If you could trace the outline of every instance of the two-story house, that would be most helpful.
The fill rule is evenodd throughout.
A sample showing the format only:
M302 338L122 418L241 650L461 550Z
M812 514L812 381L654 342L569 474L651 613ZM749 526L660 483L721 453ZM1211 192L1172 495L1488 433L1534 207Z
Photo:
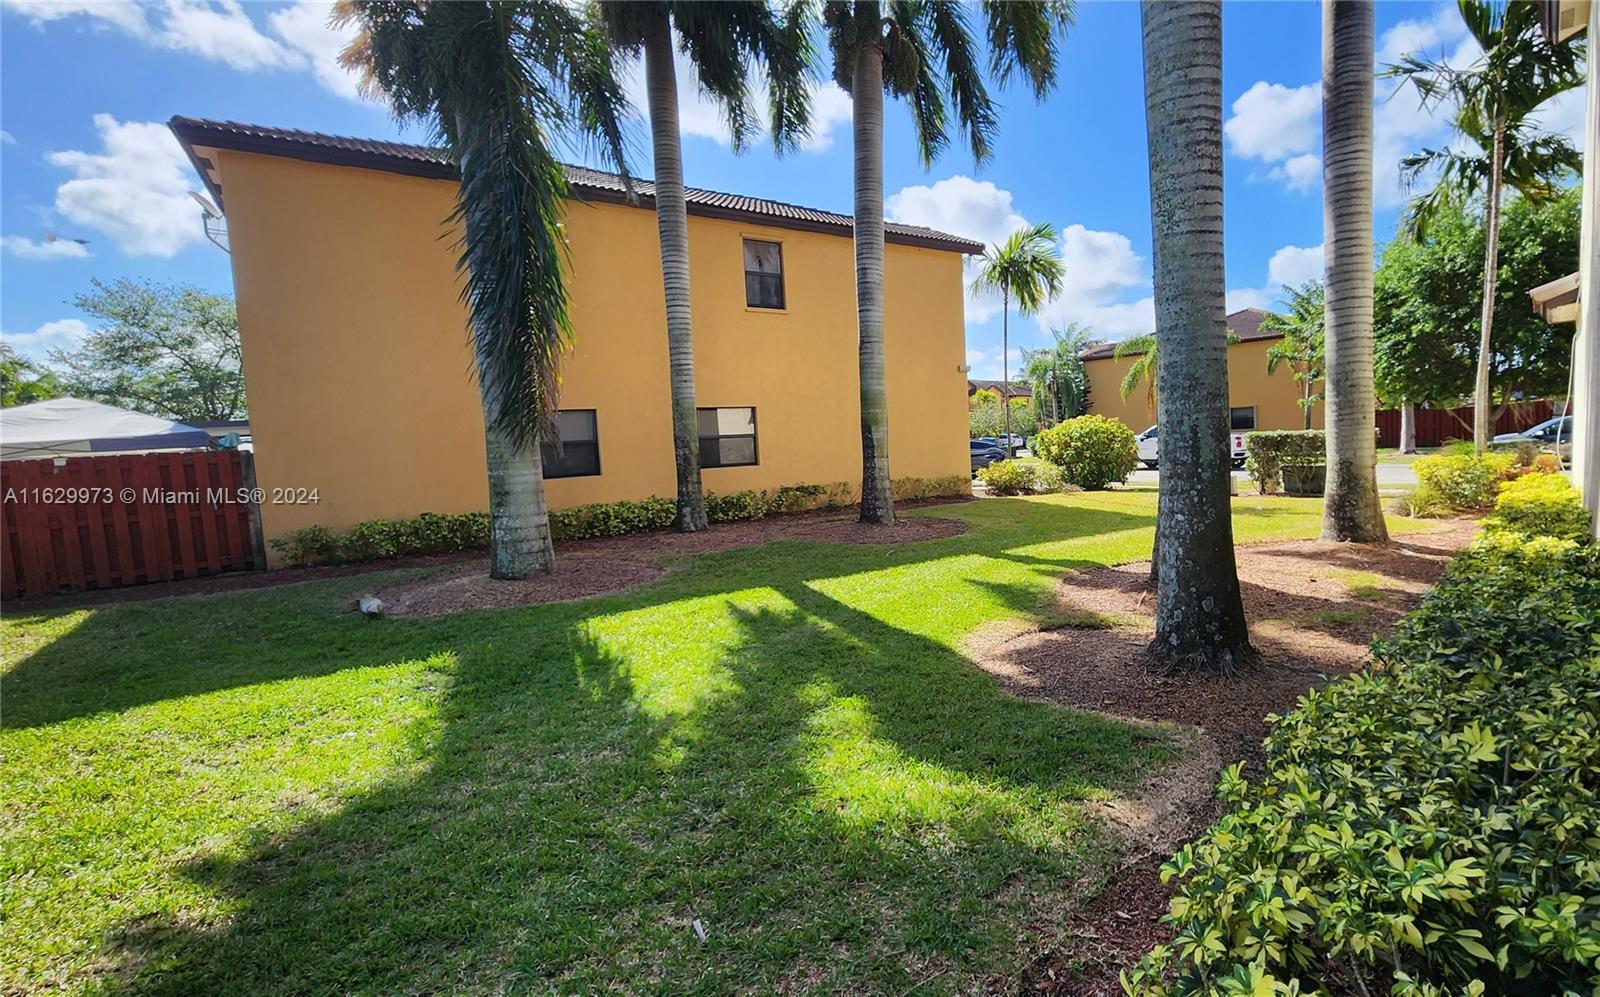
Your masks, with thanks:
M264 504L261 515L268 538L311 524L339 528L369 519L485 509L487 505L482 421L452 233L445 225L456 198L455 168L439 149L181 117L170 124L226 218L259 483L263 489L315 489L315 504ZM688 191L696 382L704 486L719 493L796 484L860 483L861 455L852 219L845 215L734 194ZM618 177L574 166L566 225L571 251L571 314L575 341L560 388L562 455L545 454L551 508L675 494L665 314L652 187L642 182L631 204ZM980 244L928 229L890 223L886 232L885 317L892 474L897 478L966 480L968 470L962 255L983 251Z

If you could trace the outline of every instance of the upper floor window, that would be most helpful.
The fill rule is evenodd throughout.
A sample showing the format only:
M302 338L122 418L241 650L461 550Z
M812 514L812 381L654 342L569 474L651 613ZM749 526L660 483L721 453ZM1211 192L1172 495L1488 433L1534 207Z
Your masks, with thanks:
M743 251L747 306L755 308L785 309L782 251L781 243L747 240L743 244Z
M1230 428L1234 431L1251 431L1256 429L1256 409L1253 405L1248 407L1233 407L1230 411Z
M755 412L753 407L703 408L697 410L700 462L702 468L754 465L758 463Z
M600 475L596 410L563 410L558 413L561 449L558 455L553 442L545 441L540 443L544 477L548 479L556 478Z

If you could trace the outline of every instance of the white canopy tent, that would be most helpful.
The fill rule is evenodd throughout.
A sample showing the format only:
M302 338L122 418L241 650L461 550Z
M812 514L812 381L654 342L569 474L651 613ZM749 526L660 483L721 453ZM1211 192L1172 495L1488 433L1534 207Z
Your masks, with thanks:
M129 411L87 400L60 398L0 410L0 460L35 459L114 453L199 449L209 449L213 442L204 430L155 416Z

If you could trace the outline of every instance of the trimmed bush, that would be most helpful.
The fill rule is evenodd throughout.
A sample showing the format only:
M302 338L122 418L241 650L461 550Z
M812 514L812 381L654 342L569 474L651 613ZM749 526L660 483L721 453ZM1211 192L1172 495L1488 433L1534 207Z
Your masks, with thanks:
M1258 431L1245 433L1246 471L1254 481L1259 493L1265 495L1275 494L1281 489L1281 471L1284 466L1312 466L1324 463L1326 450L1325 433L1320 430L1302 430L1298 431Z
M1562 462L1557 455L1550 453L1541 453L1535 457L1532 466L1535 471L1550 474L1554 474L1560 472L1562 468Z
M1003 460L987 465L979 470L977 476L994 495L1013 495L1033 492L1037 483L1036 465L1013 460Z
M1431 486L1451 509L1462 511L1486 509L1494 504L1499 484L1513 475L1515 457L1512 453L1462 451L1458 449L1446 454L1418 458L1413 465L1420 484Z
M1414 518L1434 518L1442 516L1451 511L1450 507L1435 487L1425 484L1419 484L1409 492L1398 496L1389 503L1389 510L1395 514Z
M653 496L642 500L589 504L551 511L549 517L553 538L558 540L598 538L672 527L676 521L676 505L675 500ZM709 519L713 498L708 494L706 498Z
M1138 464L1137 445L1132 431L1120 421L1099 415L1086 415L1067 420L1038 434L1035 440L1037 456L1061 469L1065 482L1088 490L1100 490L1111 484L1124 482Z
M1439 584L1390 639L1374 642L1375 667L1306 695L1269 736L1266 779L1249 785L1236 765L1224 772L1220 791L1230 811L1207 834L1163 865L1162 876L1179 884L1168 919L1177 930L1173 943L1155 948L1123 981L1129 992L1148 994L1305 994L1326 992L1417 995L1594 993L1600 986L1600 717L1600 549L1566 540L1501 530L1487 535L1450 565Z
M891 492L893 501L912 501L924 499L970 496L971 492L970 477L955 475L936 478L900 478L891 480ZM853 488L845 502L857 501L857 496Z
M406 520L377 520L362 522L341 533L316 525L297 530L271 540L270 545L289 563L297 566L354 563L401 556L448 553L485 548L489 537L489 516L485 513L446 514L425 513Z
M1503 483L1495 503L1494 514L1484 521L1488 531L1552 536L1572 540L1590 539L1590 522L1578 491L1564 476L1533 472Z

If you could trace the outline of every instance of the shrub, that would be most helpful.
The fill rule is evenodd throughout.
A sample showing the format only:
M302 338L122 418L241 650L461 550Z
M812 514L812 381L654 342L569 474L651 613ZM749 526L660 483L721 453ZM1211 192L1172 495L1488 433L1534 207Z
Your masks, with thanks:
M1265 780L1252 786L1232 766L1220 782L1229 811L1210 831L1163 866L1162 877L1179 881L1169 918L1177 931L1173 943L1155 948L1123 981L1131 993L1164 994L1361 992L1411 995L1590 993L1600 986L1600 759L1600 666L1593 643L1600 628L1600 549L1556 538L1499 532L1484 537L1450 566L1441 582L1389 640L1374 643L1375 668L1306 695L1270 736Z
M1493 504L1499 483L1511 476L1515 457L1508 453L1462 451L1458 449L1447 454L1417 458L1413 466L1420 483L1431 486L1453 510L1475 510L1487 508Z
M1539 452L1537 444L1530 440L1518 440L1513 449L1514 457L1514 466L1523 467L1533 467Z
M676 521L676 505L675 500L652 496L642 500L582 505L549 512L552 536L557 540L598 538L672 527ZM708 514L711 506L708 495Z
M1391 500L1389 507L1394 514L1415 518L1432 518L1441 516L1451 511L1450 506L1433 486L1425 484L1419 484L1410 491Z
M1120 421L1099 415L1086 415L1067 420L1038 434L1036 438L1038 456L1061 469L1066 482L1085 489L1096 490L1125 481L1138 464L1137 445L1132 431Z
M1564 476L1534 472L1501 484L1492 516L1484 522L1488 531L1536 535L1547 535L1576 541L1590 538L1589 518L1576 488Z
M921 499L966 496L971 494L970 478L962 475L934 478L900 478L891 480L891 490L893 501L912 501Z
M1533 470L1548 474L1554 474L1561 471L1561 460L1557 455L1549 453L1542 453L1536 456L1532 464Z
M1038 480L1034 464L1013 460L1003 460L988 465L979 470L977 477L996 495L1014 495L1026 492L1031 494Z
M406 520L377 520L361 522L340 534L317 524L271 539L270 544L291 565L356 563L398 556L448 553L485 548L489 543L489 517L485 512L458 514L425 513Z
M1258 431L1245 434L1246 470L1254 481L1260 495L1276 494L1281 488L1281 470L1283 466L1309 466L1325 462L1325 433L1320 430L1302 430L1298 431Z

